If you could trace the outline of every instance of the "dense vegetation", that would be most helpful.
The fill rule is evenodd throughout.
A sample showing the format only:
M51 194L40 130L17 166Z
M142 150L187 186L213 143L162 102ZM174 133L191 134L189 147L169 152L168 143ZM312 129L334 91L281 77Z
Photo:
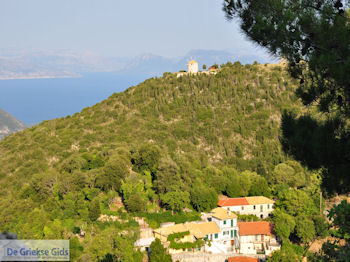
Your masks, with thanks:
M35 239L70 238L73 260L97 260L140 261L142 253L133 251L133 244L138 234L138 225L132 217L136 214L143 216L154 225L164 222L162 212L156 215L149 214L162 208L167 209L191 220L197 217L196 211L206 211L216 206L219 193L232 197L255 195L273 196L277 199L274 220L276 231L287 247L291 246L296 255L301 255L305 250L291 243L307 243L322 234L317 225L324 222L318 215L320 211L319 202L320 179L318 173L312 173L284 153L279 140L281 113L287 109L299 115L304 108L294 94L296 84L281 65L242 65L238 62L223 65L217 75L201 74L176 78L175 74L165 73L163 77L150 79L119 94L114 94L106 100L75 115L44 122L39 125L8 137L0 143L0 231L16 232L20 238ZM108 209L118 196L122 197L127 213ZM100 213L119 217L116 221L104 223L98 220ZM193 215L181 214L186 207L194 210ZM85 237L78 236L80 231L86 231Z
M309 0L291 1L269 0L223 0L223 9L228 19L236 18L243 32L250 40L264 48L272 54L283 58L287 63L290 74L298 83L297 95L306 106L317 106L318 111L317 115L308 112L301 115L290 112L284 112L282 119L282 142L284 150L310 168L316 170L322 168L322 187L326 195L339 194L348 194L350 190L350 177L348 171L350 167L350 65L350 0ZM328 242L324 244L322 249L312 261L348 261L350 253L350 203L344 203L332 208L328 216L332 222L332 233L344 241L342 245L338 241ZM290 261L292 257L291 249L284 248L273 257L273 261ZM316 219L315 224L323 228L322 219Z

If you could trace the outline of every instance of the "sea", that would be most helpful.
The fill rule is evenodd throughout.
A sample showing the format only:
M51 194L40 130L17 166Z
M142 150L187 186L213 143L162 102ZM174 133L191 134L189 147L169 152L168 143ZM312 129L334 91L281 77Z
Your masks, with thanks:
M24 123L30 125L34 125L46 120L64 117L79 112L84 108L100 102L115 93L121 92L132 86L136 85L151 76L145 75L123 75L115 73L89 73L83 74L81 78L43 79L4 80L0 80L0 108L6 111Z

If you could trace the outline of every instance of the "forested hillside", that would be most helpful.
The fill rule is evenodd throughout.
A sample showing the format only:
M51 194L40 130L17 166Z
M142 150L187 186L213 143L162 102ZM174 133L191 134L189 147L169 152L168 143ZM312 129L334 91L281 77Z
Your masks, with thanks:
M25 124L24 124L13 116L3 110L0 109L0 140L5 136L11 134L9 133L20 131L26 128Z
M276 204L278 210L276 223L291 226L279 234L287 242L291 234L294 242L306 243L319 232L314 227L315 216L319 213L319 180L316 174L310 172L284 154L279 141L281 112L285 109L300 113L303 107L294 94L296 84L281 65L242 65L238 62L223 65L217 75L201 74L176 78L175 74L165 73L163 77L150 79L119 94L114 94L109 98L72 116L43 122L39 125L5 138L0 144L0 231L16 232L22 238L33 239L70 238L74 259L93 260L114 256L121 261L139 261L141 254L131 250L138 233L138 224L130 218L134 212L152 212L160 207L179 212L186 207L198 211L208 210L216 205L218 193L230 196L265 195L279 199ZM116 196L121 196L128 213L110 211L108 207ZM120 220L104 224L96 220L100 213L120 215ZM82 229L86 231L86 237L79 242L75 235ZM304 232L305 227L314 229L310 232Z

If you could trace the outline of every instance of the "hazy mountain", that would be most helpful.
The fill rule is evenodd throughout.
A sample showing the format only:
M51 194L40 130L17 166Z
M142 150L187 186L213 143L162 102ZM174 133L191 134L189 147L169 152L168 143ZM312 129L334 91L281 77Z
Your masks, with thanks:
M233 53L223 50L192 50L185 55L180 57L170 58L149 54L136 57L126 66L118 72L125 74L145 75L159 76L163 74L163 72L176 72L180 70L187 70L187 61L194 59L199 63L199 69L201 70L203 65L211 66L216 63L220 65L229 61L234 62L239 61L243 64L251 64L255 61L262 63L268 63L274 61L273 58L259 54L248 54L241 50L237 51L237 53Z
M87 51L77 52L69 50L56 50L52 51L40 50L12 49L0 49L0 79L40 78L69 78L82 76L80 74L91 72L115 72L126 75L141 75L158 76L163 74L163 72L173 72L186 69L187 60L194 59L198 61L201 69L204 63L208 66L215 63L220 64L230 61L239 61L243 64L252 63L256 60L261 63L271 62L272 59L259 53L251 54L244 50L237 50L233 52L222 50L192 50L183 56L170 58L153 54L145 54L134 57L105 57L95 53Z
M5 136L10 134L11 133L15 132L20 131L26 128L26 125L17 119L13 116L6 112L0 109L0 139L1 139Z
M0 79L40 78L52 78L79 77L82 72L105 72L116 71L122 69L128 59L120 58L107 58L94 53L86 51L82 52L77 52L69 50L60 50L50 51L42 50L10 49L0 49Z

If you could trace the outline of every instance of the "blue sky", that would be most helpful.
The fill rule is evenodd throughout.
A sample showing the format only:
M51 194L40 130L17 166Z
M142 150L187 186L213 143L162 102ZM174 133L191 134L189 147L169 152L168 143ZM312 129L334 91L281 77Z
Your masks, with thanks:
M257 48L247 41L240 32L235 21L227 22L221 9L223 0L179 0L175 1L161 0L137 0L131 1L109 0L0 0L0 48L30 48L50 50L63 49L69 49L79 51L90 51L107 56L134 56L144 53L151 53L170 57L183 55L193 49L229 50L236 53L245 51L251 53L258 52Z

